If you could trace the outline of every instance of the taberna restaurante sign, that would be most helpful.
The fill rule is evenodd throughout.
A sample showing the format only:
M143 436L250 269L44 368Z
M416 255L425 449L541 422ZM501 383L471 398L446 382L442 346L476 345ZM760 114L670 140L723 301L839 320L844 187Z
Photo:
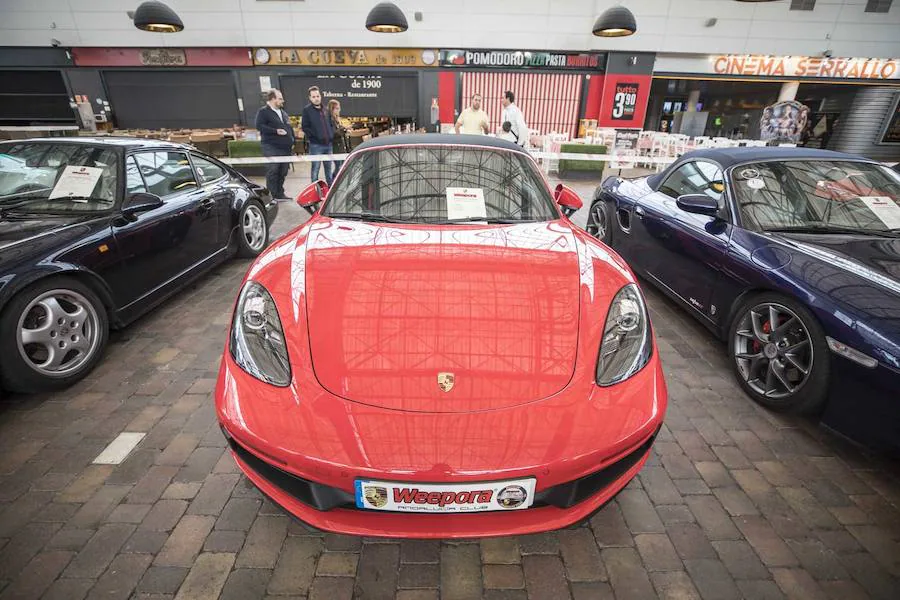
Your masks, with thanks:
M440 66L445 67L504 68L533 68L563 70L582 70L599 71L605 69L606 55L601 53L550 52L542 51L502 50L461 50L451 49L440 51Z

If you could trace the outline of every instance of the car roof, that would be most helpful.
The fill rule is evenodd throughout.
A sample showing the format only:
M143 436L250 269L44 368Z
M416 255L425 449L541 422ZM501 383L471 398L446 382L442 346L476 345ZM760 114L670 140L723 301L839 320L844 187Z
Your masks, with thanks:
M404 134L380 136L360 144L355 151L394 146L449 145L460 145L487 148L494 148L527 154L523 148L511 142L495 137L485 135L418 133L416 134Z
M128 149L143 148L165 148L190 149L190 147L183 144L161 140L119 136L87 137L67 137L32 138L17 140L6 140L2 143L21 143L26 142L87 144L105 146L123 147Z
M684 154L680 159L706 158L716 161L724 168L740 163L748 162L778 160L800 160L804 159L813 160L870 160L860 156L827 150L808 148L778 147L737 147L735 148L718 148L695 150Z

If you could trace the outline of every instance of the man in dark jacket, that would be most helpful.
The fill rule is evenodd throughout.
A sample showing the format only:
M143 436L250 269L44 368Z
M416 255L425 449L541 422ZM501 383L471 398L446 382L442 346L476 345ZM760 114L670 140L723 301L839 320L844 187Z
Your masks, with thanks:
M324 106L319 88L313 85L309 90L309 104L302 110L302 128L309 147L309 155L332 155L332 145L334 136L331 118ZM321 162L324 162L324 166L326 182L331 185L333 178L332 161L313 161L311 167L311 181L317 181Z
M294 133L287 114L283 109L284 101L282 94L278 89L272 89L266 94L267 102L257 113L255 125L260 134L262 152L264 156L291 156L294 142ZM266 178L266 185L274 198L285 199L284 182L290 165L286 162L268 163Z

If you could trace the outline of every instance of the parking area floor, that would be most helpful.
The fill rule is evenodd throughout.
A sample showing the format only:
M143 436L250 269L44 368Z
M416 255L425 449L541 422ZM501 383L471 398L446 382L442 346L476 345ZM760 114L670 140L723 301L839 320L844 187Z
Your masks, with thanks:
M34 397L14 396L0 401L0 598L90 599L281 599L512 600L694 598L725 599L823 598L841 600L900 597L900 491L897 464L866 453L805 420L771 414L753 405L732 380L722 345L672 303L645 285L669 386L670 402L667 418L646 468L622 493L584 526L540 535L454 542L359 539L311 531L261 496L237 470L216 423L211 396L235 294L248 262L236 261L220 267L143 319L113 336L102 365L84 381L66 392ZM141 432L147 435L121 465L91 464L101 451L121 432ZM275 230L279 234L302 222L305 212L285 203ZM586 201L596 183L574 183ZM288 191L297 191L304 181L291 178ZM575 216L583 226L586 209Z

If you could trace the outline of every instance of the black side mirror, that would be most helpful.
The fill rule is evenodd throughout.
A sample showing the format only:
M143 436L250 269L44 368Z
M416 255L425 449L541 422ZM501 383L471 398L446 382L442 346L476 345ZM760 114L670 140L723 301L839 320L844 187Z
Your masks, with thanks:
M697 214L714 217L718 216L719 210L718 202L714 199L702 194L689 194L680 196L676 200L676 205L682 210L689 213Z
M160 207L164 204L161 198L154 194L143 192L138 192L128 197L124 202L122 210L123 214L130 216Z

